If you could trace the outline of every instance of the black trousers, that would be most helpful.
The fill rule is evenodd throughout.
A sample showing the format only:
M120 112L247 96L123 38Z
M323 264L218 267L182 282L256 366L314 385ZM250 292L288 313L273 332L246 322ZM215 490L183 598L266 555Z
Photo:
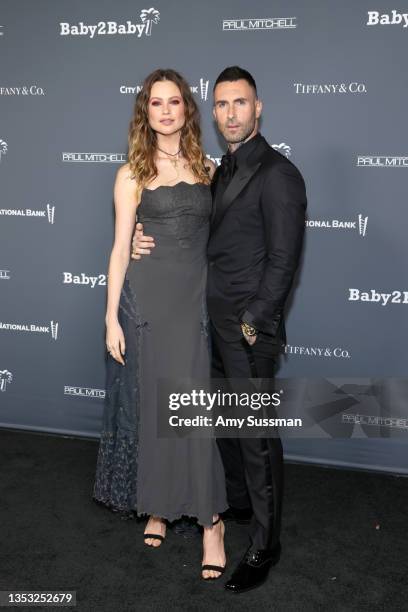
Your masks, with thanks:
M242 508L252 507L254 513L250 526L250 536L253 549L270 549L280 540L283 487L283 455L282 444L277 432L276 437L252 438L216 438L221 454L225 471L228 503L233 507ZM235 342L225 342L212 324L211 326L212 350L212 378L273 378L279 353L279 344L268 336L260 333L254 345L250 346L245 339Z

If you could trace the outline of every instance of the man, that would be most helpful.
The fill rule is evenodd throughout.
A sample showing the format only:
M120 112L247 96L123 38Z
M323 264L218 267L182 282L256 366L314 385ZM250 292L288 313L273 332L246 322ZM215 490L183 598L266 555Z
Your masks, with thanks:
M209 259L207 301L211 324L213 355L212 378L244 379L259 378L272 379L281 347L286 343L284 308L299 262L305 226L306 194L304 181L297 168L285 157L270 147L258 130L262 107L253 77L246 70L235 66L224 69L215 82L213 114L219 130L228 144L228 151L214 175L212 184L213 206L208 252ZM283 481L283 454L280 438L217 438L224 465L230 509L225 518L235 519L239 523L250 522L251 544L225 586L227 590L238 593L257 587L266 579L270 567L279 561L281 549L280 540ZM136 257L150 249L152 242L139 235L134 253Z

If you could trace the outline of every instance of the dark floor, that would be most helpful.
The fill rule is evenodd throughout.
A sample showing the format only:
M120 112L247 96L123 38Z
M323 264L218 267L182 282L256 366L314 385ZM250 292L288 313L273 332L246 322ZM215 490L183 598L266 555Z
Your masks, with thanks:
M223 589L224 578L209 584L200 579L201 541L199 537L187 539L170 531L160 549L151 549L143 544L144 522L124 521L91 501L97 446L96 441L0 430L1 489L0 500L1 547L0 556L0 590L76 590L78 610L103 612L181 610L273 610L278 612L303 611L408 611L407 569L408 565L407 514L408 510L408 480L402 477L290 464L285 465L286 486L284 504L281 561L271 572L267 583L259 589L240 595L230 594ZM226 540L228 576L247 546L246 527L227 524ZM24 611L45 608L24 607Z

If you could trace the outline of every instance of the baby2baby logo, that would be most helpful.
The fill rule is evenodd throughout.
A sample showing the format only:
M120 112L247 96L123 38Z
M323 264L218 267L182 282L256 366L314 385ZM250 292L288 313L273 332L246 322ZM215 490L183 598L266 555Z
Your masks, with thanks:
M151 8L142 10L140 14L140 19L141 23L134 23L130 20L127 20L126 23L119 23L116 21L100 21L96 24L86 24L81 21L76 24L71 24L67 22L60 22L60 36L87 36L92 40L95 36L104 35L136 35L139 39L142 35L151 36L152 28L152 24L157 24L160 20L160 13L155 8Z

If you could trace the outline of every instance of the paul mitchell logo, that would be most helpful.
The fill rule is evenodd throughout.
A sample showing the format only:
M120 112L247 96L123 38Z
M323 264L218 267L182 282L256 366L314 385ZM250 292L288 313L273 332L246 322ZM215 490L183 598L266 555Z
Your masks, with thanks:
M63 284L69 284L84 285L89 286L93 289L96 285L101 286L106 286L106 282L107 274L100 274L97 276L89 276L82 272L80 275L75 275L70 272L63 272Z
M0 270L0 280L4 280L12 278L10 276L10 271L8 270Z
M362 425L377 426L402 429L408 429L408 419L403 417L397 417L373 415L367 415L351 413L342 414L342 423L351 423L357 425Z
M408 13L400 13L396 10L392 10L391 13L387 13L381 14L377 11L367 11L368 19L366 24L367 26L380 25L402 25L403 29L408 27Z
M358 230L359 236L365 237L366 235L368 220L368 216L363 217L360 213L357 221L344 221L336 219L326 220L306 220L306 227L311 228L343 229L353 229Z
M64 395L85 397L88 398L97 398L104 399L106 393L104 389L90 388L75 386L67 386L67 384L64 388Z
M0 96L18 96L41 95L45 95L44 89L36 85L30 85L32 86L10 87L4 87L0 86Z
M6 386L11 383L13 378L13 374L9 371L7 370L4 370L0 371L0 389L1 393L6 391Z
M49 326L43 326L31 323L32 324L9 323L0 321L0 330L20 331L24 332L43 333L47 333L51 335L52 339L57 340L58 334L58 329L59 323L57 322L51 321Z
M373 289L366 291L362 291L356 288L349 288L348 301L360 301L377 303L385 307L389 303L408 304L408 291L394 291L386 293L378 292L377 290Z
M62 160L63 162L104 163L124 163L128 160L126 154L122 153L113 153L81 152L62 152Z
M121 24L116 21L100 21L96 24L86 24L82 21L75 25L65 22L60 22L60 35L65 36L69 35L74 36L86 36L92 39L96 36L105 35L135 35L139 39L142 35L151 36L152 28L152 24L157 24L160 20L160 12L153 8L143 9L140 14L140 19L142 23L134 23L127 19L126 24Z
M55 206L52 206L48 203L45 210L33 209L25 208L27 209L0 209L0 216L8 216L29 217L33 217L46 218L50 224L54 224Z
M408 167L408 156L395 156L373 155L359 155L357 157L356 166L367 167L387 168L396 167Z
M302 356L332 358L330 357L341 358L345 358L349 359L351 356L349 351L340 347L337 347L333 349L330 347L318 347L296 346L291 345L287 344L284 351L285 354Z
M286 18L264 18L242 19L233 19L223 20L222 25L222 29L225 31L236 31L259 30L284 29L297 28L296 17L288 17Z
M348 93L359 94L367 92L366 85L363 83L352 82L350 83L315 84L294 83L295 93L298 94L346 94Z

